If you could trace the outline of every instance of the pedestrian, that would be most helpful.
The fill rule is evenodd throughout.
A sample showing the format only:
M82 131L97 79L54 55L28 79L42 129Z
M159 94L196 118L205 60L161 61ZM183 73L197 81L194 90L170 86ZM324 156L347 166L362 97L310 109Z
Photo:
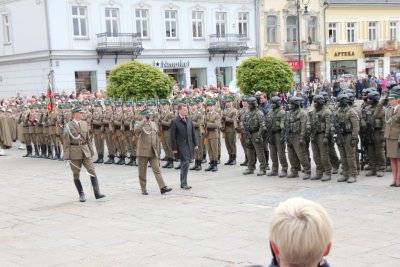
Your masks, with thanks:
M65 125L63 140L64 160L68 160L73 174L74 182L79 194L80 203L86 201L81 182L80 181L80 172L83 164L89 174L94 192L95 198L98 199L105 197L100 191L97 177L92 160L94 153L92 144L89 140L89 128L86 121L82 121L84 111L81 107L77 107L72 110L73 120L69 122Z
M194 150L198 150L198 146L195 129L191 119L188 116L188 109L187 105L183 104L178 104L178 116L171 122L170 135L172 148L172 152L174 153L175 157L180 159L181 170L180 173L180 188L188 190L192 187L187 184L187 176L189 168L190 160L194 159Z
M146 188L147 178L146 180L147 172L147 165L149 162L152 169L159 187L161 194L164 194L171 191L172 189L166 186L160 171L159 162L159 157L160 143L158 130L158 126L155 122L151 121L151 111L148 109L143 109L139 114L143 118L139 121L137 121L134 130L137 137L137 150L136 154L138 159L138 167L139 179L142 195L149 195Z

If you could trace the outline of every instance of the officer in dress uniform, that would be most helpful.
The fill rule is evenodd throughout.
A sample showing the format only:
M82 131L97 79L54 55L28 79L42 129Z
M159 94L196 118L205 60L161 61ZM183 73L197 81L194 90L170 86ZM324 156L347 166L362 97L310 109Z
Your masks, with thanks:
M160 130L162 137L162 146L164 150L165 156L166 164L161 167L165 168L173 168L174 154L173 156L172 148L170 132L170 128L172 120L175 118L173 112L171 112L169 107L170 103L168 100L161 100L160 102L161 106L160 123L159 121L160 126Z
M129 153L129 161L124 165L133 166L134 166L134 157L136 156L133 147L133 141L134 117L134 113L132 105L132 102L127 102L126 105L126 110L124 114L125 135L126 136L125 140L125 144L126 148Z
M142 121L143 117L143 116L139 113L145 109L145 102L141 101L138 101L136 104L136 109L134 113L134 118L133 120L135 125L137 124L135 123ZM136 136L135 132L134 134L133 147L134 152L133 163L134 166L137 166L137 162L136 161L137 157L137 153L138 139ZM132 130L133 129L135 131L133 126Z
M49 126L49 130L50 146L48 150L49 154L49 159L54 159L52 158L56 157L56 152L55 148L57 144L56 131L57 118L57 114L54 106L54 109L51 111L49 111L48 118L47 122Z
M244 121L246 114L249 110L248 109L248 101L247 103L248 98L247 96L243 96L241 102L242 100L242 105L243 107L238 111L237 120L238 129L235 130L239 133L239 137L245 156L245 161L240 164L240 166L247 166L248 164L248 157L247 152L246 139L245 141L246 134L244 126Z
M150 163L157 182L160 189L161 195L171 191L172 189L166 186L160 171L159 162L159 156L160 144L159 139L158 126L155 122L151 121L151 111L148 109L144 109L138 114L143 118L135 122L135 134L138 139L137 155L138 159L138 165L139 179L141 190L143 195L148 195L146 186L147 182L147 164Z
M209 156L210 162L209 167L204 170L207 171L211 171L215 172L219 169L217 168L218 156L218 143L219 129L221 126L221 118L218 112L215 111L216 101L212 99L207 102L207 106L208 112L206 116L204 121L205 127L205 138L206 138L205 142L207 145L207 149Z
M94 110L92 118L93 128L93 134L94 142L96 150L98 156L96 161L93 162L95 163L100 163L98 164L104 163L104 140L102 135L103 135L104 130L103 119L103 115L102 106L100 102L95 102L94 105Z
M104 129L106 142L108 153L108 160L103 164L113 164L116 162L114 161L116 150L115 152L115 148L113 140L113 135L112 122L114 110L113 112L111 105L111 101L108 100L104 102L105 108L104 112L103 113L103 121L102 119Z
M192 99L189 103L191 111L190 118L192 121L195 131L196 137L196 141L197 139L199 143L203 140L204 128L203 130L204 124L204 116L200 110L199 112L197 105L197 101ZM203 150L203 146L202 144L198 144L198 149L194 151L195 160L195 164L194 166L189 169L199 171L202 169Z
M114 140L115 148L116 146L118 153L119 151L119 161L114 164L119 165L125 165L126 150L125 147L125 131L124 118L124 114L122 110L122 103L123 102L119 101L115 103L116 109L114 113L112 123L115 136Z
M27 154L22 157L31 157L33 151L32 144L31 136L29 132L29 128L30 124L29 121L31 113L28 107L27 106L23 106L21 110L21 114L19 118L19 123L22 123L22 131L24 143L26 144Z
M80 202L86 202L85 196L80 179L80 171L83 165L90 175L91 183L93 187L95 198L98 199L105 197L100 191L97 177L93 163L91 159L94 154L92 143L89 140L89 128L86 121L82 121L83 111L82 107L77 107L72 111L73 115L73 120L69 122L65 125L63 140L64 160L69 160L71 169L73 174L74 183L79 194L79 198Z
M202 147L203 154L202 163L206 163L207 151L207 147L204 141L205 139L205 135L203 134L201 142L199 140L199 145L203 146ZM198 97L196 98L198 111L199 111L205 116L207 112L206 111L203 104L204 100L202 97Z
M237 111L232 105L233 101L233 97L229 97L225 98L225 108L222 112L222 122L221 120L223 131L224 129L225 143L229 156L229 160L224 164L227 165L236 165L236 156L237 152L236 145L236 134L235 125L237 118Z

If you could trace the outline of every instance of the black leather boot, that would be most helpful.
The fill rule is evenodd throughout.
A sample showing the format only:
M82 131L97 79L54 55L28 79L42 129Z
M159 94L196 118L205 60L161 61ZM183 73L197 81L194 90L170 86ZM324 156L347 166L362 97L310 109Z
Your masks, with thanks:
M232 160L229 165L236 165L237 164L236 159L236 154L233 154L232 156Z
M198 171L202 170L202 165L201 167L202 163L202 160L197 160L197 166L195 170Z
M120 155L122 156L119 157L119 161L115 164L118 165L125 165L125 156Z
M82 186L82 185L79 179L74 179L74 183L76 187L79 194L79 198L80 202L84 202L86 201Z
M245 161L244 162L239 165L241 166L247 166L248 164L248 158L246 154L245 157Z
M223 165L232 165L230 164L232 161L232 155L229 155L229 160Z
M181 163L179 163L178 166L175 167L176 170L181 169Z
M58 146L54 146L54 154L52 160L57 160L58 159L59 151L58 153L59 149L58 151L59 147Z
M105 196L104 194L100 193L98 181L97 177L93 176L90 177L94 193L96 199L104 198Z
M136 162L137 157L135 156L133 156L133 161L132 166L138 166L137 161Z
M167 156L163 156L165 157L160 160L162 161L168 161L169 158Z
M195 165L192 167L188 169L190 170L196 170L198 165L198 160L195 160Z
M103 154L99 154L99 162L97 163L101 164L104 163L103 156Z
M100 155L98 154L97 160L92 163L98 164L100 159Z
M211 171L213 169L214 161L210 161L209 166L204 170L207 171Z
M52 146L51 145L47 145L47 155L46 159L51 159L53 156L52 150Z
M103 164L114 164L115 163L114 160L114 155L109 155L108 161L107 161Z
M27 154L22 157L31 157L32 153L32 146L30 145L26 145Z
M38 145L34 145L35 155L32 156L32 158L39 158L40 157L39 153L39 149Z
M207 163L206 156L206 154L203 154L202 163Z
M40 158L47 158L47 145L41 145L41 153Z
M217 165L218 165L216 161L215 160L212 168L212 172L214 172L218 171L218 169Z
M266 161L266 167L267 165L266 169L269 170L270 170L269 163L269 151L265 151L264 149L264 153Z
M174 159L173 158L169 158L169 162L167 167L166 168L170 169L174 168Z
M220 164L220 160L221 156L220 154L218 157L218 160L215 162L218 164Z
M130 166L131 166L130 163L131 165L133 161L133 157L131 156L128 157L129 161L126 163L125 164L125 165Z
M162 167L163 168L168 168L168 167L170 163L170 159L168 158L167 157L166 162Z

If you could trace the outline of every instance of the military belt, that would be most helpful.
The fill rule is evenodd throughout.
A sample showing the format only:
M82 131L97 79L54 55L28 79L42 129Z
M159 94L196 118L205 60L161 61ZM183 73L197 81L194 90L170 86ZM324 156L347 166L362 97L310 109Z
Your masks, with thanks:
M103 126L97 125L93 125L93 128L95 129L99 129Z
M80 146L88 144L86 141L85 143L77 144L69 144L72 146Z
M115 126L116 131L117 130L120 130L121 128L121 126Z
M163 131L169 130L171 128L167 126L162 126Z

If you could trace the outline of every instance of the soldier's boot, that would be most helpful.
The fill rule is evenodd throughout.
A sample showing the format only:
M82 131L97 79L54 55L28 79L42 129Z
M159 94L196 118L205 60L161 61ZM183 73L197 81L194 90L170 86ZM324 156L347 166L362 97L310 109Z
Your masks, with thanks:
M265 151L264 149L264 153L266 161L266 170L270 170L269 163L269 151Z
M245 161L244 162L239 165L241 166L247 166L248 164L248 158L246 154L245 157Z
M230 164L232 161L232 155L229 154L229 160L223 165L230 165Z
M206 156L206 154L203 154L202 163L204 163L202 164L207 163Z
M209 164L209 166L204 170L207 171L211 171L213 169L213 165L214 161L210 161Z
M97 160L92 163L98 164L100 159L100 155L98 154Z
M218 155L218 161L217 159L216 164L220 164L220 161L221 155Z
M175 170L181 169L181 163L179 162L178 166L177 166L173 169L177 169Z
M93 176L90 177L94 193L96 199L104 198L106 196L100 192L98 181L97 177Z
M298 178L299 177L298 172L293 172L291 173L285 177L289 178Z
M40 157L39 153L39 149L38 145L34 145L35 155L31 157L35 158L39 158Z
M104 163L103 156L103 154L99 154L99 162L97 163L101 164Z
M27 145L26 148L27 152L26 155L22 156L25 157L30 157L32 154L32 146L31 145Z
M173 158L169 158L168 162L166 166L166 168L170 169L174 168L174 159Z
M365 176L369 177L374 176L378 175L377 174L376 170L375 169L371 167L368 172L365 173Z
M269 172L265 175L268 176L278 176L279 174L278 170L273 170Z
M129 157L129 161L124 165L130 166L133 166L133 157L131 154Z
M241 174L245 175L254 174L254 170L248 169L248 168Z
M311 173L306 173L304 174L302 179L305 180L309 180L311 177Z
M212 172L214 172L218 171L218 166L216 165L218 165L217 161L214 161L212 169Z
M195 160L195 165L192 167L188 169L190 170L196 170L198 165L198 160Z
M84 192L83 191L82 185L79 179L74 179L74 183L76 187L79 194L79 200L80 202L84 202L86 201Z
M383 177L384 175L384 171L382 170L378 170L377 173L377 177Z
M121 155L118 162L115 164L120 165L125 165L125 156L123 156Z
M59 147L55 145L54 148L54 155L52 159L53 160L57 160L59 156Z
M337 182L346 182L349 178L349 176L345 175L344 175L338 179Z
M282 170L280 174L279 173L279 178L283 178L287 177L288 173L287 175L287 170Z
M47 145L47 155L46 159L51 159L53 156L52 146L51 145Z
M133 166L138 166L137 161L136 162L137 157L135 156L133 156Z
M170 159L168 158L167 157L166 162L162 167L163 168L167 168L168 167L170 163Z
M347 181L347 183L355 183L357 180L357 178L353 176L351 176Z
M266 175L266 170L259 170L259 173L258 171L257 176L262 176Z
M385 171L388 172L392 172L392 169L390 165L387 166Z
M202 161L203 160L197 160L197 166L195 170L198 171L202 170L202 165L201 167Z
M169 158L167 156L163 156L165 157L160 160L162 161L168 161Z
M323 182L332 180L331 179L331 175L326 173L324 173L322 178L321 181Z
M41 145L41 153L40 158L47 158L47 145Z
M109 155L108 161L107 161L103 164L114 164L115 163L114 160L114 155Z
M338 172L339 167L332 167L332 174L337 174Z
M311 177L311 180L321 180L323 176L323 173L316 173L315 175Z
M367 164L364 166L364 170L368 171L366 170L371 170L371 166L368 164Z
M230 164L228 165L236 165L237 164L236 159L236 154L232 154L232 160Z

